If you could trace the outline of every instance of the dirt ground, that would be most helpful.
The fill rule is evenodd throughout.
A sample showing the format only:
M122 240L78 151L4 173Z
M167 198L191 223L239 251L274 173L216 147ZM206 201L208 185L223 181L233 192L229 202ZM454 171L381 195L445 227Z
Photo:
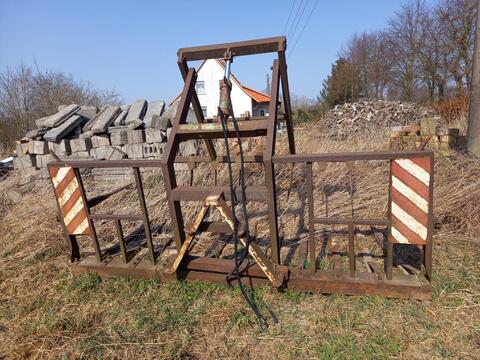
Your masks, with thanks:
M289 359L319 358L324 359L400 358L429 359L451 358L480 359L480 242L478 236L480 225L480 160L458 153L440 154L436 155L435 192L435 216L439 225L434 236L434 269L431 301L427 302L366 297L312 294L289 291L281 292L265 287L248 290L271 325L266 329L259 326L254 315L245 303L239 290L213 284L175 282L163 283L154 280L102 279L94 275L72 276L60 225L57 222L54 198L48 180L39 178L19 187L20 175L15 174L0 184L0 358L132 358L204 359L221 358L262 359L268 358ZM367 138L338 142L325 140L314 128L296 129L299 152L314 152L381 149L386 145L383 136L372 132ZM152 223L160 223L164 236L169 236L169 222L161 180L153 176L146 180L147 203L156 207L152 214ZM374 214L384 211L383 202L367 194L363 195L359 209ZM371 181L384 171L359 167L357 181L366 186L379 182ZM287 237L293 237L295 221L286 217L283 223ZM296 169L294 187L300 190L302 169ZM333 167L328 178L340 181L344 176ZM280 170L278 176L283 187L287 181L287 172ZM288 212L289 203L281 199L284 209L283 217ZM133 193L121 196L123 203L128 203ZM279 151L285 151L285 139L280 139ZM100 233L109 236L108 227L101 228ZM336 204L348 203L348 199L337 199ZM376 191L375 184L367 191ZM260 215L260 224L266 215ZM266 232L260 227L260 236Z

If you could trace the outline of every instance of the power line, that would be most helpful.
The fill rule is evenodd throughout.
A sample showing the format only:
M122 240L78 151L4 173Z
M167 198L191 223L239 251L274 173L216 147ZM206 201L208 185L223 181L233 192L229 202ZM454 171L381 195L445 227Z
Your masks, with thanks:
M316 0L316 1L308 17L295 42L293 46L292 45L292 50L289 52L288 57L290 57L295 49L296 46L302 36L305 29L308 24L311 17L318 4L319 0Z
M292 32L290 35L292 38L294 37L297 30L298 26L301 22L303 19L303 15L305 11L309 4L309 0L306 0L305 4L303 8L299 17L298 18L297 23L296 23Z
M282 33L284 36L285 34L285 32L288 25L294 8L296 3L296 0L294 0L291 7L288 17L283 30Z
M288 32L287 37L289 37L294 25L295 24L299 13L301 8L304 1L305 0L301 0L301 1L297 10L294 17L289 31Z

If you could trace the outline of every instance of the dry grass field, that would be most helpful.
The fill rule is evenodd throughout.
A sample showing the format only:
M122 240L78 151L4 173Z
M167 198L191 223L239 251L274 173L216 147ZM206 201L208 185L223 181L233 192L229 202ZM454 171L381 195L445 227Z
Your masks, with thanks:
M279 292L267 287L248 290L271 325L268 329L260 328L238 290L212 284L123 279L101 279L94 275L72 276L61 229L56 220L56 207L48 179L39 179L19 188L17 174L0 183L0 358L127 358L210 359L214 358L265 359L340 359L387 358L430 359L451 358L480 359L480 160L458 152L436 154L434 205L437 227L434 237L434 271L431 302L300 293L292 291ZM326 152L386 149L386 138L383 132L373 129L366 134L338 141L323 137L320 129L307 127L296 129L298 152ZM386 208L385 199L374 195L385 190L386 168L371 163L357 166L355 178L359 191L355 206L359 214L382 215ZM146 195L153 223L159 224L158 237L171 237L162 181L156 174L145 174ZM299 239L299 206L283 191L280 196L280 211L286 239ZM112 198L109 206L130 206L135 195L129 190ZM326 169L328 181L341 184L346 179L343 169L333 166ZM250 209L257 217L259 239L266 236L265 222L266 214L260 209ZM292 187L303 193L303 169L297 167ZM288 187L289 170L278 168L280 188ZM349 205L348 197L332 198L332 209ZM199 169L195 181L208 181L210 175L207 169ZM106 224L98 230L109 242L113 239L110 228ZM286 151L285 139L280 138L279 152ZM278 324L272 323L272 313L279 320ZM255 175L261 169L252 169L250 175ZM19 193L12 197L12 190Z

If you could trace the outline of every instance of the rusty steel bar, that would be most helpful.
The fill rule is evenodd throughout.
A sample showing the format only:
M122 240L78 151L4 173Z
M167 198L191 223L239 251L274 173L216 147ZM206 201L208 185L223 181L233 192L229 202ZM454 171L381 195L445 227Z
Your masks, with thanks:
M393 242L391 234L391 205L392 201L391 196L391 192L389 189L388 195L388 224L387 231L388 229L387 240L387 244L385 264L385 271L387 280L392 280L393 276ZM392 182L392 161L390 161L389 168L390 173L389 180L389 188L391 190Z
M195 89L194 88L192 95L192 106L196 116L198 123L204 123L205 121L203 113L199 99ZM217 155L213 144L211 140L205 139L205 143L209 156L210 160L215 160ZM180 70L183 80L186 81L188 73L188 66L186 60L181 60L183 61L178 61L178 66Z
M193 94L197 75L195 69L191 68L188 71L173 124L166 148L161 163L165 189L167 197L167 201L172 220L172 224L177 250L180 251L182 244L185 239L184 225L180 202L172 199L172 190L177 187L174 165L174 161L179 147L179 140L176 135L181 123L186 119Z
M142 213L142 218L144 226L147 244L151 258L152 264L155 265L156 261L155 253L152 239L150 226L143 188L140 172L138 167L134 167L133 169L137 191L139 201Z
M429 149L424 151L383 151L361 152L326 153L312 154L277 155L273 156L273 162L278 164L283 163L329 162L363 161L378 160L391 160L403 158L412 158L429 156L433 157L433 152Z
M356 219L348 218L344 218L322 217L317 217L313 219L316 224L335 225L346 225L350 224L355 225L377 225L382 226L382 225L386 226L389 224L388 220L378 219L368 219L354 218Z
M313 184L313 180L312 163L308 162L306 165L307 176L308 200L308 205L309 227L309 241L308 239L309 247L308 245L309 260L310 264L309 265L310 272L313 274L317 271L316 263L315 240L314 231L315 233L314 224L315 226L314 216L314 207Z
M351 277L355 277L356 267L355 244L354 237L354 228L353 224L349 224L348 227L349 236L348 241L348 246L349 266L349 272Z
M431 170L430 179L429 193L428 216L428 235L426 243L424 247L424 264L426 272L426 276L429 281L433 280L432 279L432 260L433 236L434 226L433 209L434 173L434 160L432 156L430 159L430 166Z
M280 37L275 37L251 40L210 45L184 48L180 48L177 53L178 57L178 61L190 61L223 58L226 52L230 52L234 57L249 55L285 51L286 49L286 36L278 36Z
M293 121L291 105L290 94L288 80L287 66L286 61L285 51L279 51L278 55L280 75L281 76L282 92L285 111L285 117L287 130L287 134L289 145L289 151L291 155L296 153L294 137L293 126Z
M91 229L91 236L96 256L98 262L102 262L103 258L95 227L93 221L90 217L91 213L90 208L88 204L88 199L86 195L81 175L78 168L74 168L75 175L77 179L79 185L80 193L85 205L87 216L87 220Z
M88 217L93 220L120 220L135 221L139 221L143 219L143 215L127 214L101 214L95 213L97 214L89 214Z
M114 221L115 223L116 230L120 248L120 251L122 256L122 260L125 264L128 262L128 258L127 254L125 241L121 224L120 219L119 221L118 219Z
M276 133L276 121L278 108L279 86L279 67L278 60L274 60L273 65L271 91L271 99L269 107L269 119L267 131L266 148L265 146L264 157L265 183L267 190L267 202L270 240L271 242L271 256L274 264L280 264L280 247L278 233L277 202L276 196L274 164L272 162L272 157L274 153Z

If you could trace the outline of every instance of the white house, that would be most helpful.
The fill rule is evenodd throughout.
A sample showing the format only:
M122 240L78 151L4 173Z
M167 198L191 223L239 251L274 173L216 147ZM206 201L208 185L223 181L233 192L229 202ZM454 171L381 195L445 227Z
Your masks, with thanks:
M197 75L196 90L205 118L212 118L216 117L220 94L219 85L219 81L224 77L225 65L222 60L212 59L204 60L197 70ZM232 82L231 98L235 117L247 117L267 116L270 100L270 96L241 84L239 81L232 73L230 79ZM179 95L169 104L172 105L178 100L180 95Z

